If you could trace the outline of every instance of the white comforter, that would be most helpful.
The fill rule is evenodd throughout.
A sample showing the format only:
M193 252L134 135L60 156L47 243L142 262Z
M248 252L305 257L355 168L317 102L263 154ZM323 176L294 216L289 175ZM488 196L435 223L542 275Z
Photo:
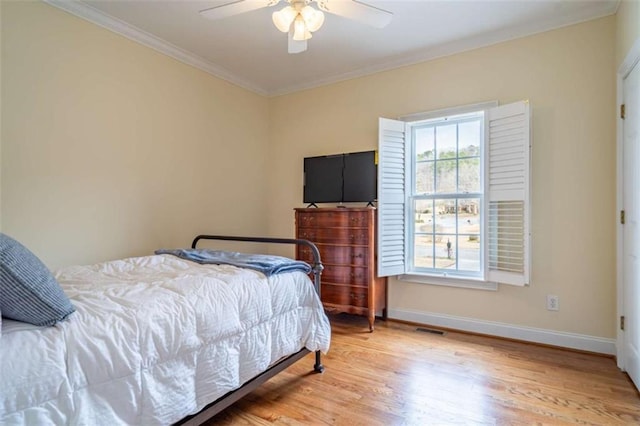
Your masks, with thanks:
M207 404L241 385L279 359L302 348L327 352L330 341L330 327L319 300L308 278L302 272L286 273L267 278L261 273L225 265L200 265L169 255L161 255L122 260L85 267L70 267L57 272L56 277L78 310L67 320L53 327L37 327L4 319L0 341L0 424L61 425L169 424L198 411Z

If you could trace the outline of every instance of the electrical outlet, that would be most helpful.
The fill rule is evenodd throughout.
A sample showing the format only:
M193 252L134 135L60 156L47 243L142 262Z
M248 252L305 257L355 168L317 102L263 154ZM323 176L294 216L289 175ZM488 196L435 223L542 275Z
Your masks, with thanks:
M558 311L559 309L559 297L555 295L547 295L547 310L554 311Z

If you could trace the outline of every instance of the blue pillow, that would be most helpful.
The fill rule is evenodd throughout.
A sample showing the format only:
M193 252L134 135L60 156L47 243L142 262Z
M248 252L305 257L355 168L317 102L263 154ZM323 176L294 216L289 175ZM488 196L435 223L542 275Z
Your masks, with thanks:
M34 254L21 244L7 235L0 233L0 309L1 315L7 318L40 326L49 326L68 317L75 309L49 270Z

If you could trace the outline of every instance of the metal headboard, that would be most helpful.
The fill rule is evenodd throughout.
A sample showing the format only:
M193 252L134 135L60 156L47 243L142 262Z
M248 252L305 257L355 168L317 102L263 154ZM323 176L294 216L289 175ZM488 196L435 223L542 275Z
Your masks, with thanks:
M219 235L198 235L193 241L191 247L195 249L199 240L218 240L244 242L252 242L267 243L284 244L301 245L309 247L313 256L313 260L312 271L314 275L314 286L319 297L321 294L321 274L324 268L322 264L318 248L310 241L303 239L290 239L282 238L260 237L221 236Z

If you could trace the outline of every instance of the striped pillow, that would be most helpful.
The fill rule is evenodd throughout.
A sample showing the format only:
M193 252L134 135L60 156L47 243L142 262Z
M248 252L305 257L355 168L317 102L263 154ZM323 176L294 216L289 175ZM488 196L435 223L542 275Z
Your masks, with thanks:
M44 264L31 252L25 247L7 235L0 233L0 311L5 318L21 321L40 326L49 326L68 317L75 309L53 276Z

